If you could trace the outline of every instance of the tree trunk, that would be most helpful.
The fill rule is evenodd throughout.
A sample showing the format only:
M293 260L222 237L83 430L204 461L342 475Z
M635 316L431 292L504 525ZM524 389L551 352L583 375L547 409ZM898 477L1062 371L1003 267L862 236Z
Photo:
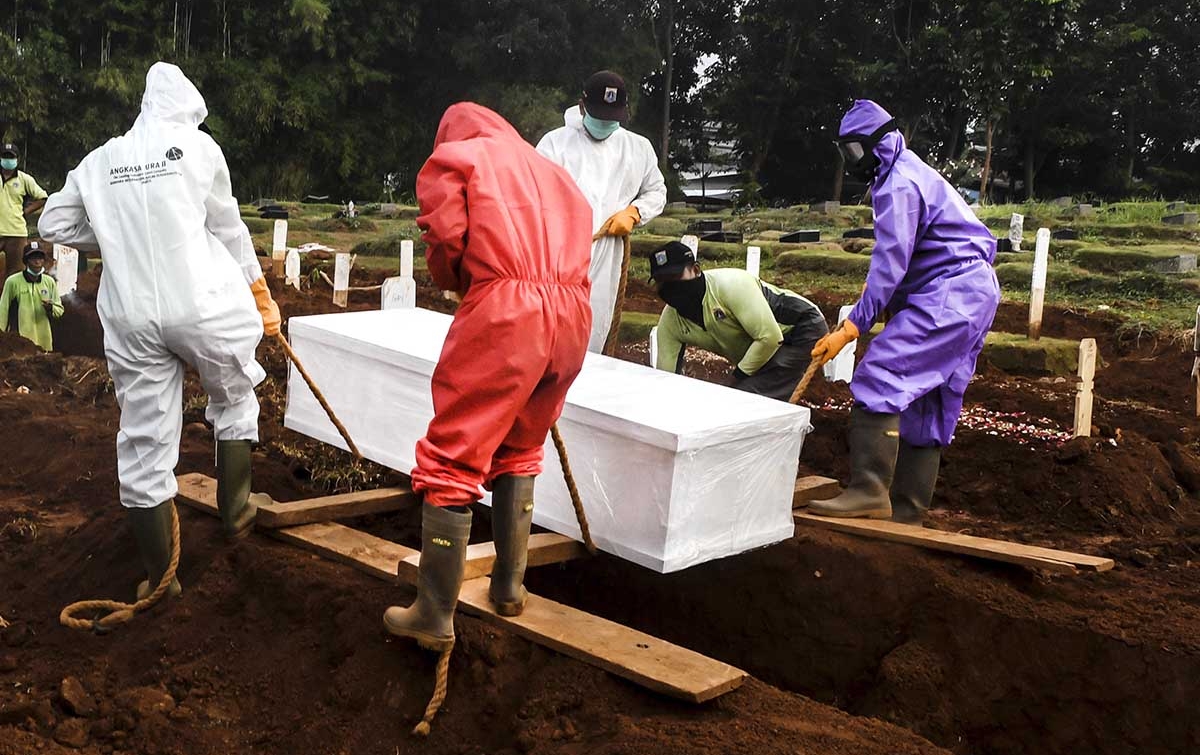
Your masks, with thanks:
M675 0L668 0L664 6L664 33L665 65L662 92L662 128L659 159L661 169L665 174L669 168L669 155L671 124L671 105L674 65L675 5Z
M750 179L756 181L768 156L784 101L792 96L789 87L777 85L772 88L774 95L763 123L763 127L750 166ZM793 18L788 20L784 52L779 73L778 82L786 82L790 80L797 45L796 40L796 20Z
M1036 155L1035 144L1031 138L1026 142L1025 149L1024 161L1025 184L1025 193L1027 201L1034 201L1035 197L1034 183L1035 173L1035 159Z
M1134 111L1134 106L1126 108L1126 142L1127 158L1123 170L1123 189L1128 192L1132 190L1136 156L1136 137Z
M956 106L951 121L951 126L945 150L943 156L943 160L948 162L957 159L963 129L965 128L966 110L960 106Z
M831 201L840 202L843 188L844 174L845 167L844 162L844 158L840 150L837 150L837 157L833 187L830 198Z
M986 127L986 138L985 161L981 175L980 194L979 201L981 205L986 204L987 187L990 176L991 162L993 141L994 121L989 117Z

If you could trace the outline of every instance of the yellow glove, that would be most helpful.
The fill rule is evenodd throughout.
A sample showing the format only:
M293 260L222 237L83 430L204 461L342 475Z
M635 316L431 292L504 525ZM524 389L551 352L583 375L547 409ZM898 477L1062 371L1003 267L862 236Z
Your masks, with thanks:
M255 299L256 305L263 322L264 335L271 337L279 335L281 326L281 316L278 306L272 297L265 276L256 280L250 287Z
M819 365L824 365L838 355L845 346L859 337L859 332L855 325L849 320L844 320L835 330L818 340L811 353L812 359Z
M633 204L623 210L619 211L606 220L597 235L618 236L628 236L636 224L641 220L639 211Z

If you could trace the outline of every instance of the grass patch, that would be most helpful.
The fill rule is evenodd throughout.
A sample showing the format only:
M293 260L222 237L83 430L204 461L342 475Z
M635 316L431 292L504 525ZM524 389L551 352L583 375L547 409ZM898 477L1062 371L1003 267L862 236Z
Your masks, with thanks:
M401 241L410 240L414 242L414 257L424 257L425 245L420 238L420 232L414 227L392 232L387 235L361 241L353 246L350 252L363 256L384 256L398 259L401 253Z
M642 227L647 234L659 236L678 238L686 233L686 223L682 220L671 217L660 216L650 221Z
M632 312L623 312L621 316L621 322L619 330L619 340L623 342L634 342L648 339L650 331L658 324L660 315L656 314Z
M1017 374L1067 376L1075 374L1078 368L1078 355L1079 345L1077 341L1042 337L1037 341L1030 341L1025 335L992 331L988 334L981 356L982 361L1006 372Z
M1075 264L1093 272L1116 273L1138 270L1156 271L1171 260L1182 255L1190 254L1195 255L1198 250L1193 247L1184 247L1164 245L1148 245L1136 247L1089 247L1077 250L1073 255Z
M782 271L813 272L826 272L855 275L865 278L870 265L870 256L829 249L801 250L783 252L775 259L775 268Z

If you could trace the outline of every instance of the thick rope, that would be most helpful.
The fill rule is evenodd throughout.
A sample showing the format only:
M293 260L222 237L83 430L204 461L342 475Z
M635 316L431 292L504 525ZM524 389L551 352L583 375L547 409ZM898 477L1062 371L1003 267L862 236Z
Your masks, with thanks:
M69 628L94 631L104 633L121 624L129 622L137 614L145 611L157 604L166 594L176 574L180 556L180 530L178 514L173 502L171 502L172 520L171 545L171 556L167 567L154 591L145 598L132 604L109 600L92 600L77 602L65 607L60 614L60 623ZM93 615L96 617L88 620L77 618L78 614ZM99 616L106 611L107 615Z
M337 417L320 390L319 390L285 337L281 333L277 333L276 338L283 348L287 356L294 365L346 443L351 452L359 459L363 458L356 445L350 437L345 427Z
M597 547L592 539L588 522L579 491L571 469L566 447L564 441L556 423L551 428L551 435L559 457L564 478L572 501L584 546L594 556L597 552Z
M628 273L631 257L631 241L629 235L621 236L623 243L623 254L617 294L614 304L613 316L602 353L611 357L615 356L618 345L621 319L628 281Z
M817 361L813 360L802 377L789 400L790 404L797 404L805 392L816 373L823 365Z
M431 733L431 723L442 705L447 694L449 662L455 641L451 640L450 645L441 651L435 671L436 675L435 688L422 719L414 728L412 733L417 736L426 737Z

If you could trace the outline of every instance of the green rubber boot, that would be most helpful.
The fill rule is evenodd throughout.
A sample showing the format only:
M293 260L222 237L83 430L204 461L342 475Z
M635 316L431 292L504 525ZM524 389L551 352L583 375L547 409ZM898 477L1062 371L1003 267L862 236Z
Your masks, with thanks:
M409 608L394 606L387 608L384 617L385 627L390 634L415 639L422 648L441 652L452 646L454 639L453 616L464 576L467 546L472 518L471 512L460 513L423 503L422 545L419 569L417 598Z
M167 501L151 508L126 508L127 514L147 576L136 588L137 599L141 600L150 595L158 585L170 562L173 501ZM181 593L181 586L177 578L172 581L167 593L167 597L178 597Z
M849 436L851 468L850 483L840 495L832 499L810 502L807 513L823 516L853 518L890 519L892 515L890 492L897 461L899 441L899 414L873 413L855 406L851 412Z
M523 580L527 565L529 540L534 504L534 477L506 475L495 479L493 483L492 515L493 537L496 556L490 582L489 597L500 616L517 616L522 613L527 599L527 592L523 586Z
M233 440L217 442L217 499L224 532L229 540L238 540L244 538L253 530L258 503L270 502L269 497L251 493L251 440Z
M892 521L921 526L926 511L930 507L939 472L942 451L941 447L915 447L901 439L895 474L891 487Z

